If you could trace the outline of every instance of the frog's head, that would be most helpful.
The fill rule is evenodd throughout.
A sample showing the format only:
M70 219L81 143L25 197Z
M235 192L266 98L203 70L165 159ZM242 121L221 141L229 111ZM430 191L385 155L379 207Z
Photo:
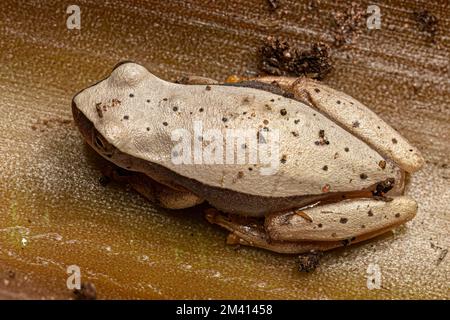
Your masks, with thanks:
M124 62L115 66L111 73L108 77L77 93L72 100L72 111L75 122L87 143L97 152L106 158L111 158L117 148L128 154L142 149L141 137L145 134L145 141L153 132L152 120L158 121L158 112L149 113L145 106L152 110L156 110L161 99L160 95L163 94L166 82L151 74L144 66L131 62ZM148 143L144 145L148 148Z

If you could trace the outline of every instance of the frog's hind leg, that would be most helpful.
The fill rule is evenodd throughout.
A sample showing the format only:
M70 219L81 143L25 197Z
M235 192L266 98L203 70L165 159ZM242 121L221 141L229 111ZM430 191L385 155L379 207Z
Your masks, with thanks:
M103 174L113 180L123 183L127 183L134 189L146 198L162 207L169 209L183 209L195 206L205 201L189 191L177 190L157 182L146 175L141 173L125 170L117 166L111 164L103 167L102 170Z
M417 203L411 198L407 196L399 196L399 197L375 199L371 198L350 199L334 203L327 204L305 209L305 210L274 214L267 216L265 222L265 229L271 239L279 241L348 241L353 239L357 240L361 237L368 239L374 235L394 228L412 219L416 215L417 209Z
M236 221L232 218L223 214L213 208L207 210L206 214L206 218L210 223L219 225L230 231L230 233L227 238L227 244L234 245L240 245L251 246L265 249L271 251L286 254L297 254L315 251L324 251L336 248L342 245L340 242L301 242L279 241L272 241L268 236L264 229L264 226L260 223Z
M364 241L381 235L413 218L417 210L417 203L409 197L397 197L388 202L371 199L360 199L343 201L338 203L320 206L301 211L270 215L266 219L264 227L261 223L248 220L243 222L225 215L214 209L209 209L206 214L207 221L219 225L231 232L227 239L227 244L239 244L257 247L280 253L294 254L315 251L324 251Z
M305 77L301 78L277 77L261 77L253 80L265 83L275 84L284 90L292 93L296 99L306 103L331 119L353 134L373 147L381 154L397 163L399 167L408 172L418 171L425 162L419 150L413 146L394 129L384 121L376 114L360 102L350 96L324 85L317 81Z

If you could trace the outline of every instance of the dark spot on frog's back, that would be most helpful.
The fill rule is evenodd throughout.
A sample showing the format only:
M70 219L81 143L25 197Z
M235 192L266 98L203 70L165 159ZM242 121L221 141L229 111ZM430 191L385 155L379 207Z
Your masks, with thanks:
M103 113L101 107L101 103L96 103L95 108L96 106L96 111L99 118L103 118Z
M346 224L348 221L348 219L346 218L340 218L340 223L342 224Z

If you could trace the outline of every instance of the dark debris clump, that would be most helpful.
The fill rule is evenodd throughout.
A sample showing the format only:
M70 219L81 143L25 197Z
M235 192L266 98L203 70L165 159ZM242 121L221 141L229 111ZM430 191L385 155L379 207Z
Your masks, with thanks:
M320 259L322 256L322 252L310 252L298 256L298 267L300 272L311 272L315 270L319 265L320 263Z
M417 23L418 27L420 31L426 33L426 34L429 38L434 39L434 37L437 31L438 20L437 17L430 13L429 11L425 10L419 10L421 11L417 11L413 12L413 18Z
M313 44L308 50L303 50L298 47L293 45L290 41L277 37L268 37L265 41L261 49L261 70L268 74L278 76L306 76L317 79L323 79L332 69L330 54L330 47L324 43L319 42Z

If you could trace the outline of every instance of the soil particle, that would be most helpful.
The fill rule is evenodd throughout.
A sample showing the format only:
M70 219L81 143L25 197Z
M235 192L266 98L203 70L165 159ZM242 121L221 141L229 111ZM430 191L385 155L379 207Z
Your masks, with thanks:
M336 48L353 43L357 38L365 29L367 14L365 8L360 4L352 3L345 12L341 11L336 12L332 14L332 18L333 30L332 29L333 44Z
M267 0L267 2L269 6L270 11L276 11L280 6L280 2L282 1L278 0Z
M94 284L90 282L85 282L81 284L81 288L78 290L79 289L74 289L73 293L75 297L76 300L96 300L96 289Z
M393 178L389 178L377 184L376 189L373 193L374 196L383 197L384 195L385 194L393 188L395 183L395 179Z
M438 259L436 263L438 265L444 260L448 252L448 249L442 249L438 257Z
M103 113L101 107L101 103L97 103L96 106L96 111L99 118L103 118Z
M265 41L260 51L261 59L260 69L265 73L278 76L306 76L317 79L323 79L332 69L329 46L322 42L315 43L307 50L299 48L291 43L291 41L278 37L269 36Z
M319 135L318 133L319 139L319 140L314 142L317 145L329 145L330 142L325 138L325 131L323 130L319 130Z
M309 272L307 273L314 271L318 267L320 263L320 259L323 253L319 252L308 252L310 253L303 254L298 256L298 267L300 272Z
M413 12L412 16L415 21L416 21L419 31L424 32L430 40L434 42L434 38L437 30L438 21L437 17L430 13L429 11L425 10L419 10L421 11L417 11Z
M322 192L325 193L329 192L330 190L330 186L329 184L325 184L322 188Z
M34 131L38 131L43 132L47 131L49 129L59 128L63 127L67 127L73 125L73 121L69 119L65 119L57 117L52 117L54 118L43 118L39 119L31 125L31 129Z

